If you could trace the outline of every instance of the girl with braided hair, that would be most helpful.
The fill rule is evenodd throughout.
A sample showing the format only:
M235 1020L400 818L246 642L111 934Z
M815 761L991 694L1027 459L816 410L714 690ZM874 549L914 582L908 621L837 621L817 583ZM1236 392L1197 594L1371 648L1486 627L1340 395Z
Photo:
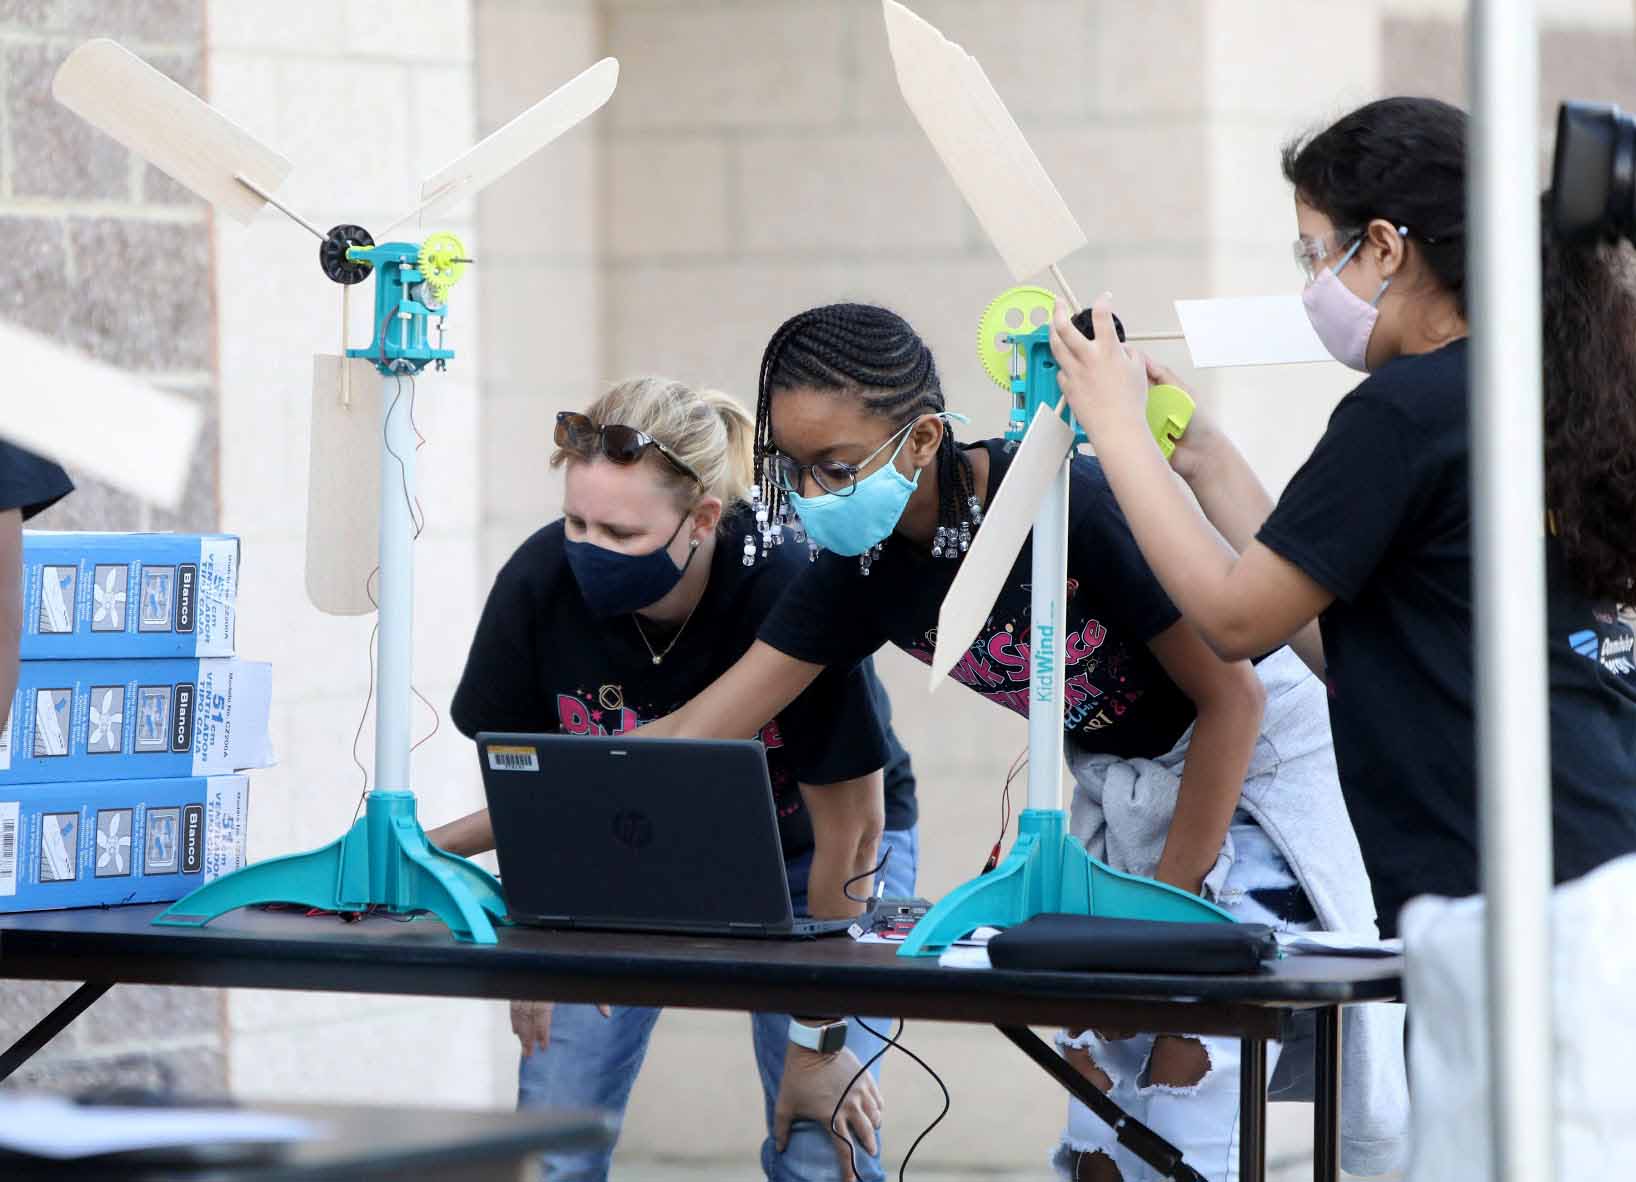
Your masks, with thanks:
M1242 920L1373 933L1375 916L1361 857L1339 793L1322 686L1287 648L1253 661L1220 661L1173 605L1142 558L1096 459L1077 455L1071 462L1064 730L1076 787L1071 828L1097 858L1211 898ZM889 642L929 664L940 605L1012 461L1014 445L1002 440L956 443L933 355L907 322L884 307L838 303L802 312L779 327L762 357L756 422L756 532L741 539L745 564L804 539L815 560L762 623L756 644L704 693L648 730L658 734L746 736L827 666L848 666ZM1238 1042L1176 1035L1118 1037L1077 1030L1060 1039L1068 1058L1128 1111L1185 1151L1187 1161L1210 1178L1237 1178ZM1405 1122L1399 1013L1347 1015L1347 1168L1376 1174L1397 1164ZM1028 713L1031 547L1024 545L978 637L950 676L1019 715ZM1055 1160L1065 1178L1129 1182L1154 1176L1075 1100ZM1310 1047L1291 1043L1274 1078L1274 1091L1290 1098L1310 1086Z

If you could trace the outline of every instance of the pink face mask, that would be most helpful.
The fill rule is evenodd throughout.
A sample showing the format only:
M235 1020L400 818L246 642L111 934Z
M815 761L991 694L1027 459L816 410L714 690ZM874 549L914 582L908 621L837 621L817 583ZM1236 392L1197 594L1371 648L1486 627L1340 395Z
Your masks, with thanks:
M1326 268L1303 290L1302 301L1316 335L1336 360L1357 371L1368 372L1367 348L1378 317L1378 305L1390 284L1390 278L1383 281L1373 300L1365 301L1340 282L1338 274L1356 254L1363 242L1361 237L1334 268Z

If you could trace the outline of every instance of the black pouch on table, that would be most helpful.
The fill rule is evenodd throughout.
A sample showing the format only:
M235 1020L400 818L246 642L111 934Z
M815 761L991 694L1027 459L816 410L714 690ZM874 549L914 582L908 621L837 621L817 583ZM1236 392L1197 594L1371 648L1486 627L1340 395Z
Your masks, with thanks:
M1045 914L1034 917L993 937L988 946L989 959L995 969L1066 971L1104 971L1197 974L1244 973L1259 971L1263 962L1278 956L1273 930L1268 925L1240 923L1184 923L1063 914Z

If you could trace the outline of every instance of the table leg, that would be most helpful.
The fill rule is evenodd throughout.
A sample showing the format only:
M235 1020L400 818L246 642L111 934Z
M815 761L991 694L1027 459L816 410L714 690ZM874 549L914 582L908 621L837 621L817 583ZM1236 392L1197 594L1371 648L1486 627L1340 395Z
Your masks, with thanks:
M1086 1079L1052 1048L1026 1027L997 1026L998 1030L1114 1130L1121 1145L1173 1182L1209 1182L1182 1159L1182 1152L1144 1125L1130 1117L1114 1102Z
M1340 1175L1339 1152L1340 1130L1341 1046L1341 1006L1330 1006L1318 1010L1316 1014L1314 1135L1313 1182L1338 1182Z
M0 1055L0 1082L9 1077L101 997L112 987L112 983L87 982L81 985L68 997Z
M1243 1038L1241 1042L1239 1131L1240 1135L1239 1160L1240 1178L1245 1182L1264 1182L1266 1166L1267 1094L1266 1041L1258 1038Z

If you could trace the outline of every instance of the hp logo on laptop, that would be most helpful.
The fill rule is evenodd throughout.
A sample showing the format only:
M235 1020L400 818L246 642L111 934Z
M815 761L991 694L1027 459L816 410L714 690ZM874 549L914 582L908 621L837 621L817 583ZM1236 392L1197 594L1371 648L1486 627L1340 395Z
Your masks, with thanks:
M634 810L622 810L615 815L613 822L613 835L618 842L634 850L644 849L652 843L654 836L654 827L650 818L644 813Z

